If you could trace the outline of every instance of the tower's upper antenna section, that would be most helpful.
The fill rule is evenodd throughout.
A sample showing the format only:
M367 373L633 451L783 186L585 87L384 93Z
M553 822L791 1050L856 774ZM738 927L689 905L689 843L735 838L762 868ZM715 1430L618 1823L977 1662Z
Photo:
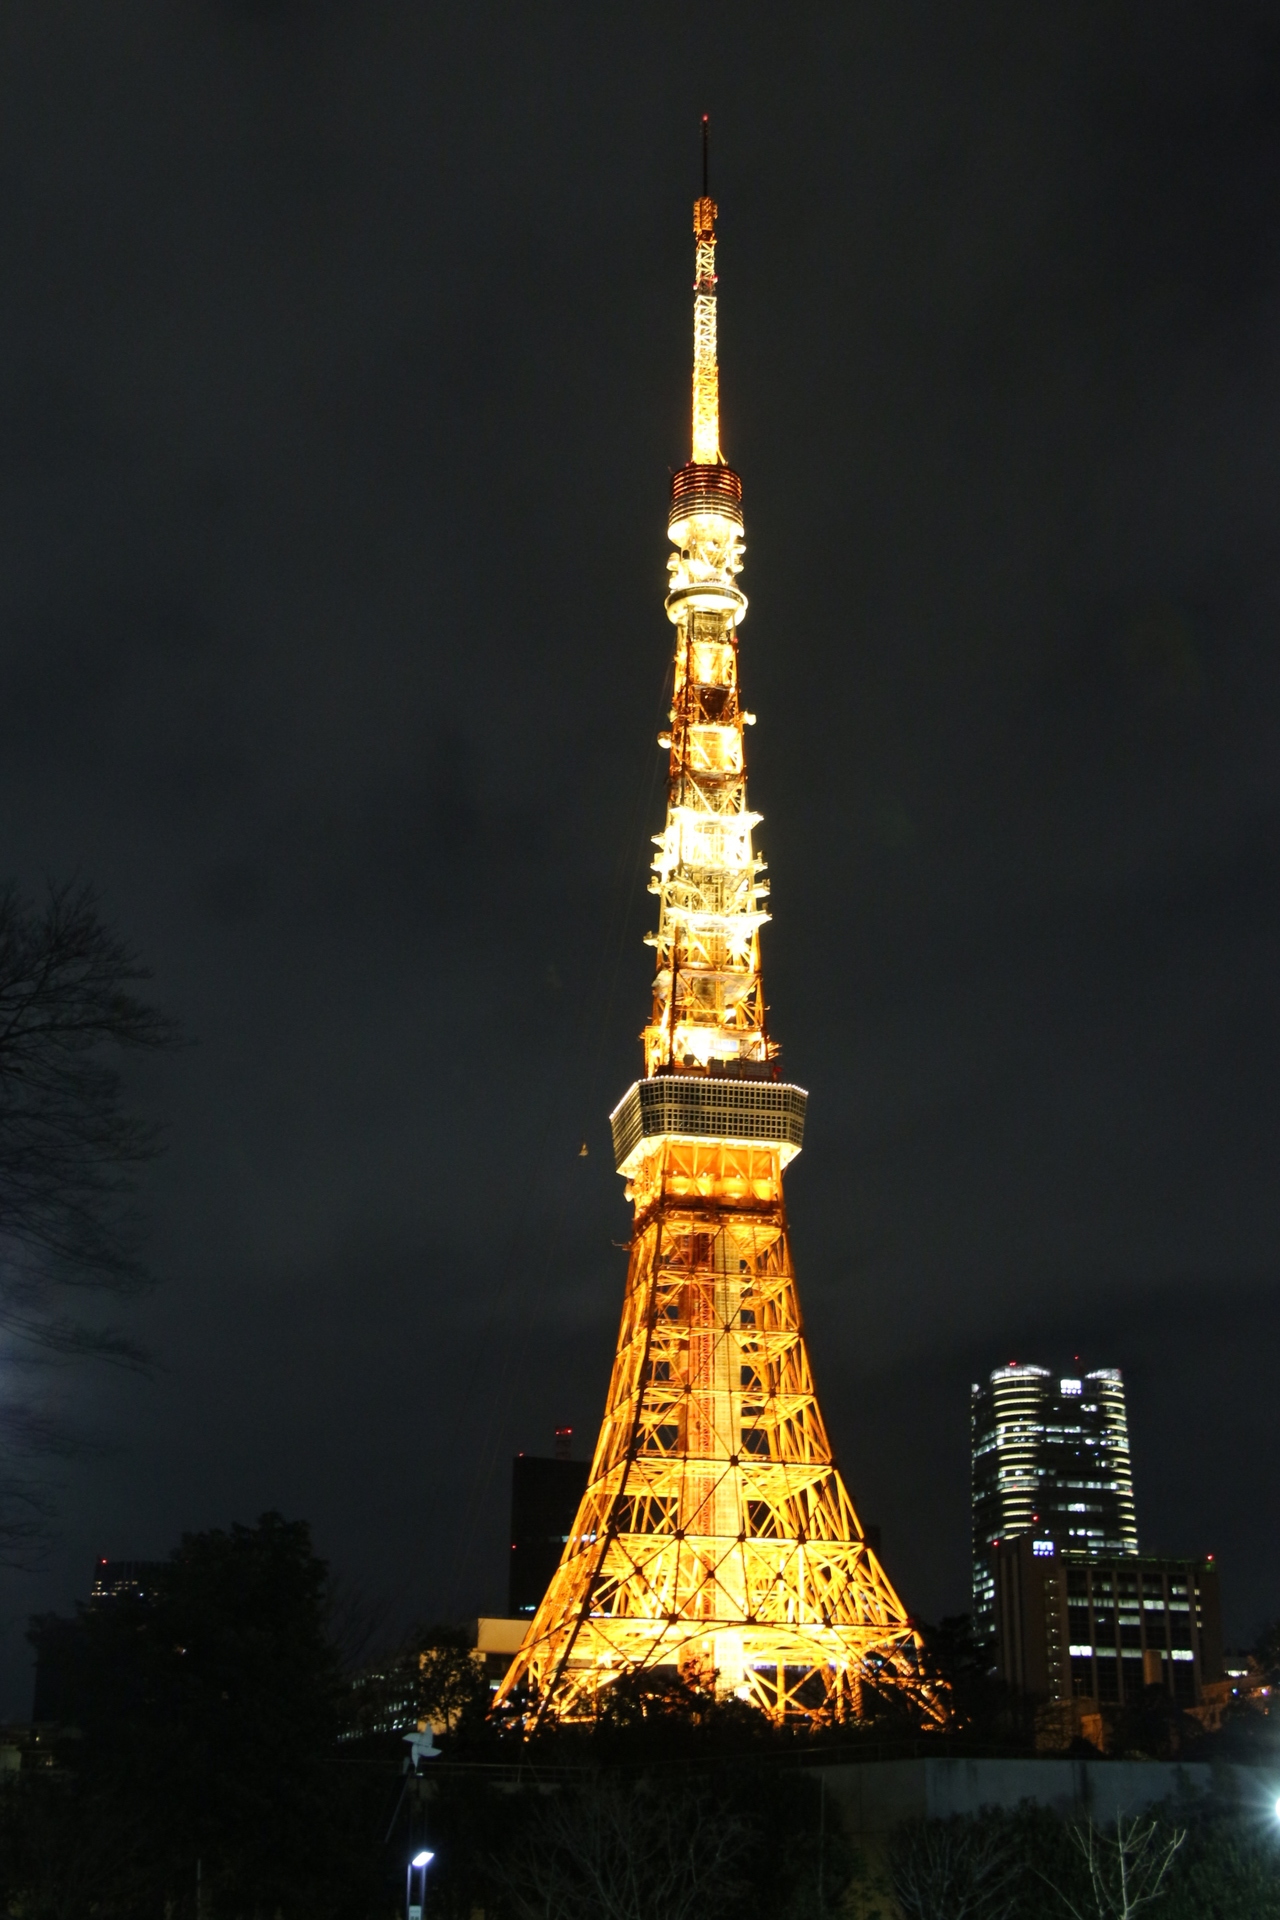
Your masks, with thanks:
M708 192L708 156L709 116L702 117L703 194L694 202L693 229L696 244L695 277L692 464L721 465L719 431L716 290L715 255L715 221L718 209Z
M695 521L708 536L718 528L722 534L742 527L741 480L727 465L720 449L715 256L717 205L710 195L708 162L709 116L702 116L702 193L693 204L695 249L694 355L692 405L692 448L690 461L674 475L670 524L671 539L682 548Z

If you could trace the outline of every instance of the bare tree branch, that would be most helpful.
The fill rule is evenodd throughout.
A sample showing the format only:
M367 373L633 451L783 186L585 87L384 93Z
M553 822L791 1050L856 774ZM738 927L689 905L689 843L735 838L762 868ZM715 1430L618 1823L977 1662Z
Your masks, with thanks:
M1186 1838L1185 1829L1168 1830L1154 1819L1145 1821L1117 1813L1114 1840L1102 1834L1090 1819L1082 1828L1072 1828L1072 1840L1082 1855L1089 1876L1090 1904L1086 1909L1079 1908L1063 1893L1062 1898L1077 1920L1128 1920L1160 1896L1176 1855Z
M85 1356L136 1367L146 1358L136 1342L119 1330L67 1310L67 1294L88 1291L117 1298L144 1289L150 1278L140 1257L138 1223L133 1204L139 1170L159 1151L158 1131L128 1111L120 1065L122 1053L155 1052L178 1044L177 1028L134 991L150 975L135 954L104 922L94 890L84 885L50 887L43 903L33 903L12 886L0 889L0 1326L11 1359L54 1362ZM42 1498L16 1487L0 1499L0 1550L27 1539L39 1522L21 1511L23 1499L42 1509ZM44 1450L71 1450L49 1422L44 1421ZM32 1414L25 1440L36 1443L43 1423Z
M915 1821L897 1830L890 1850L889 1867L894 1892L906 1920L1005 1920L1013 1913L1021 1866L1002 1828L958 1816L952 1819Z
M150 976L136 956L103 922L95 894L88 888L51 888L43 908L35 907L10 886L0 892L0 1240L13 1281L0 1298L0 1318L12 1299L21 1319L24 1301L53 1264L61 1284L86 1284L126 1291L145 1277L127 1236L118 1203L133 1192L137 1169L156 1154L156 1131L125 1111L116 1049L154 1051L175 1045L176 1027L131 990ZM28 1249L34 1258L26 1273L15 1259L16 1249Z
M740 1820L698 1793L663 1794L649 1781L615 1780L580 1789L551 1791L537 1822L506 1861L494 1863L493 1871L520 1920L653 1920L710 1920L733 1902L741 1890L737 1866L746 1837Z

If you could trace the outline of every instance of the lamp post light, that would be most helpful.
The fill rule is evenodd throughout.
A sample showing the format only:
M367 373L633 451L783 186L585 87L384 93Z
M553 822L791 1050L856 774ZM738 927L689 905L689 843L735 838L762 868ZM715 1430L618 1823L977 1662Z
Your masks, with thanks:
M426 1871L434 1856L432 1851L422 1850L412 1857L408 1864L406 1882L406 1898L407 1920L422 1920L425 1898ZM413 1877L416 1871L420 1875L418 1904L413 1903Z

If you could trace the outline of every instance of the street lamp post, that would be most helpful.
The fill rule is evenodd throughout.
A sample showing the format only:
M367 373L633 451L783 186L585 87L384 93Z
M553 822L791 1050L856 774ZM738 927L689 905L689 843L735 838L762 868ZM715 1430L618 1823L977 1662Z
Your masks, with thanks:
M422 1920L425 1900L426 1871L434 1856L430 1850L423 1850L412 1857L408 1864L406 1880L406 1898L407 1920ZM416 1871L420 1875L418 1904L413 1902L413 1878Z

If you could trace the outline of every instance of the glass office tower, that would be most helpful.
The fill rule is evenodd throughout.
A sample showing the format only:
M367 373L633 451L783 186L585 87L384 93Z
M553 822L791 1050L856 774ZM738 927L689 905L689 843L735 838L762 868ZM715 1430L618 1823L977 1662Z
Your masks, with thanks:
M1062 1549L1096 1556L1137 1555L1138 1545L1123 1378L1117 1369L1097 1369L1081 1377L1056 1376L1040 1366L1011 1364L993 1371L986 1383L971 1388L974 1630L980 1644L992 1646L995 1636L993 1553L998 1542L1031 1532L1057 1542Z

